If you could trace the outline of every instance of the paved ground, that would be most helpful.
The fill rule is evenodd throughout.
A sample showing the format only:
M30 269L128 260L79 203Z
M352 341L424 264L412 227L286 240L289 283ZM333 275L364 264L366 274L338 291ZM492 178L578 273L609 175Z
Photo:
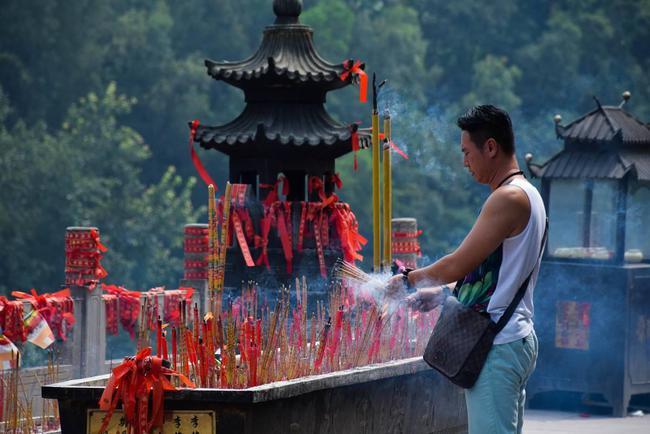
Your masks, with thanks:
M650 415L648 414L638 417L614 418L610 416L590 415L556 411L527 409L525 413L524 434L572 434L576 433L587 434L650 434Z

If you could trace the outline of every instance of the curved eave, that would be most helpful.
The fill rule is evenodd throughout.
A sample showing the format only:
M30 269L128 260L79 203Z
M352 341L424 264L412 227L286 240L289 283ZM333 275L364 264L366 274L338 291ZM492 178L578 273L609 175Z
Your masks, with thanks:
M229 123L219 126L198 126L194 140L205 148L213 148L230 155L244 154L251 155L266 155L273 156L276 151L318 152L336 158L351 151L351 127L332 119L321 104L288 104L283 107L277 104L259 103L261 104L249 104L239 116ZM368 139L365 134L359 134L361 145L365 146Z
M344 69L342 63L334 64L327 61L318 54L313 45L311 28L303 25L281 25L267 27L261 44L256 53L244 60L232 62L224 61L220 62L206 59L205 64L208 74L214 78L239 87L244 86L246 82L262 80L283 81L289 81L293 83L314 83L332 89L343 87L351 83L351 76L344 81L339 78Z
M557 154L543 165L529 164L532 173L543 179L608 179L619 180L631 173L634 178L641 181L650 181L650 153L641 151L627 150L621 150L616 152L608 151L599 152L585 151L564 151Z

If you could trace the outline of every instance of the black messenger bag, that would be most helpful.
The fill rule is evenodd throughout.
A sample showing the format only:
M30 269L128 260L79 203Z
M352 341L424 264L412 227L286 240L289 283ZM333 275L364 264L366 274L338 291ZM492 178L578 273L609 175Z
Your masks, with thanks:
M497 323L493 322L487 312L479 313L459 302L456 297L450 296L444 301L441 313L428 342L423 357L428 364L446 377L453 383L464 388L471 388L478 378L497 334L505 327L525 293L534 269L530 273L521 286L510 304ZM540 251L541 256L546 239L548 225L547 221Z

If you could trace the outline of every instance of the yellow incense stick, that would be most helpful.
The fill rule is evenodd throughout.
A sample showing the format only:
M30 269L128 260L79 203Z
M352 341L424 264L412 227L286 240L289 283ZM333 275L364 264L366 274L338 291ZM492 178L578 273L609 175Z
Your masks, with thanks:
M379 273L381 264L381 232L380 209L380 158L379 135L379 115L375 109L372 114L371 136L372 150L372 198L373 220L373 270Z
M383 261L382 265L384 270L389 270L392 262L392 252L391 245L392 237L391 231L392 209L392 179L391 166L392 162L390 141L391 143L391 118L387 113L384 118L384 133L385 137L383 153L383 199Z

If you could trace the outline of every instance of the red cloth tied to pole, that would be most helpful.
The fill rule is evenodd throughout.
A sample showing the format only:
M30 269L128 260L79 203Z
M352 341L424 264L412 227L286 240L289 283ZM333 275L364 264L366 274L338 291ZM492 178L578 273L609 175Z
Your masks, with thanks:
M4 335L12 342L25 342L27 338L27 332L24 326L23 318L24 314L24 309L23 302L19 300L9 301L6 297L0 296L0 318L0 326L2 329Z
M102 294L102 298L105 306L106 324L106 333L114 336L119 333L118 324L118 315L119 311L118 304L118 297L114 294Z
M343 62L343 67L344 69L340 76L341 80L345 81L351 76L358 77L360 90L359 97L359 101L363 103L367 103L367 95L368 79L367 75L364 70L365 65L359 60L353 61L351 58Z
M148 347L139 352L136 356L125 358L124 362L112 370L112 374L99 401L100 409L107 412L104 418L99 432L104 432L117 406L121 401L129 431L138 434L145 434L150 432L154 429L162 429L164 421L164 392L177 390L166 376L177 376L185 386L192 388L196 387L187 377L162 365L162 358L151 356L151 348Z
M200 123L198 119L192 121L190 128L190 133L189 146L191 158L196 170L201 178L207 186L212 184L216 190L218 189L217 185L210 176L204 166L199 156L196 152L194 148L193 143L195 140L196 133Z
M117 296L119 301L119 310L120 322L122 326L130 335L131 339L135 339L135 329L140 309L140 299L141 293L137 291L130 291L120 286L102 284L102 289L110 294L113 294Z
M101 243L98 231L94 229L80 231L68 231L66 234L65 243L66 247L65 251L66 255L65 269L67 285L88 286L91 290L99 280L109 275L100 262L103 255L108 249Z
M74 304L70 294L70 290L66 288L62 290L51 294L47 293L40 295L32 288L29 294L18 291L14 291L10 294L16 298L29 301L47 323L54 335L64 341L67 339L67 332L75 322L74 313Z
M181 287L177 290L168 290L164 292L163 299L163 318L164 322L169 323L171 327L176 327L180 324L181 314L179 304L183 299L190 303L195 289L191 287Z

